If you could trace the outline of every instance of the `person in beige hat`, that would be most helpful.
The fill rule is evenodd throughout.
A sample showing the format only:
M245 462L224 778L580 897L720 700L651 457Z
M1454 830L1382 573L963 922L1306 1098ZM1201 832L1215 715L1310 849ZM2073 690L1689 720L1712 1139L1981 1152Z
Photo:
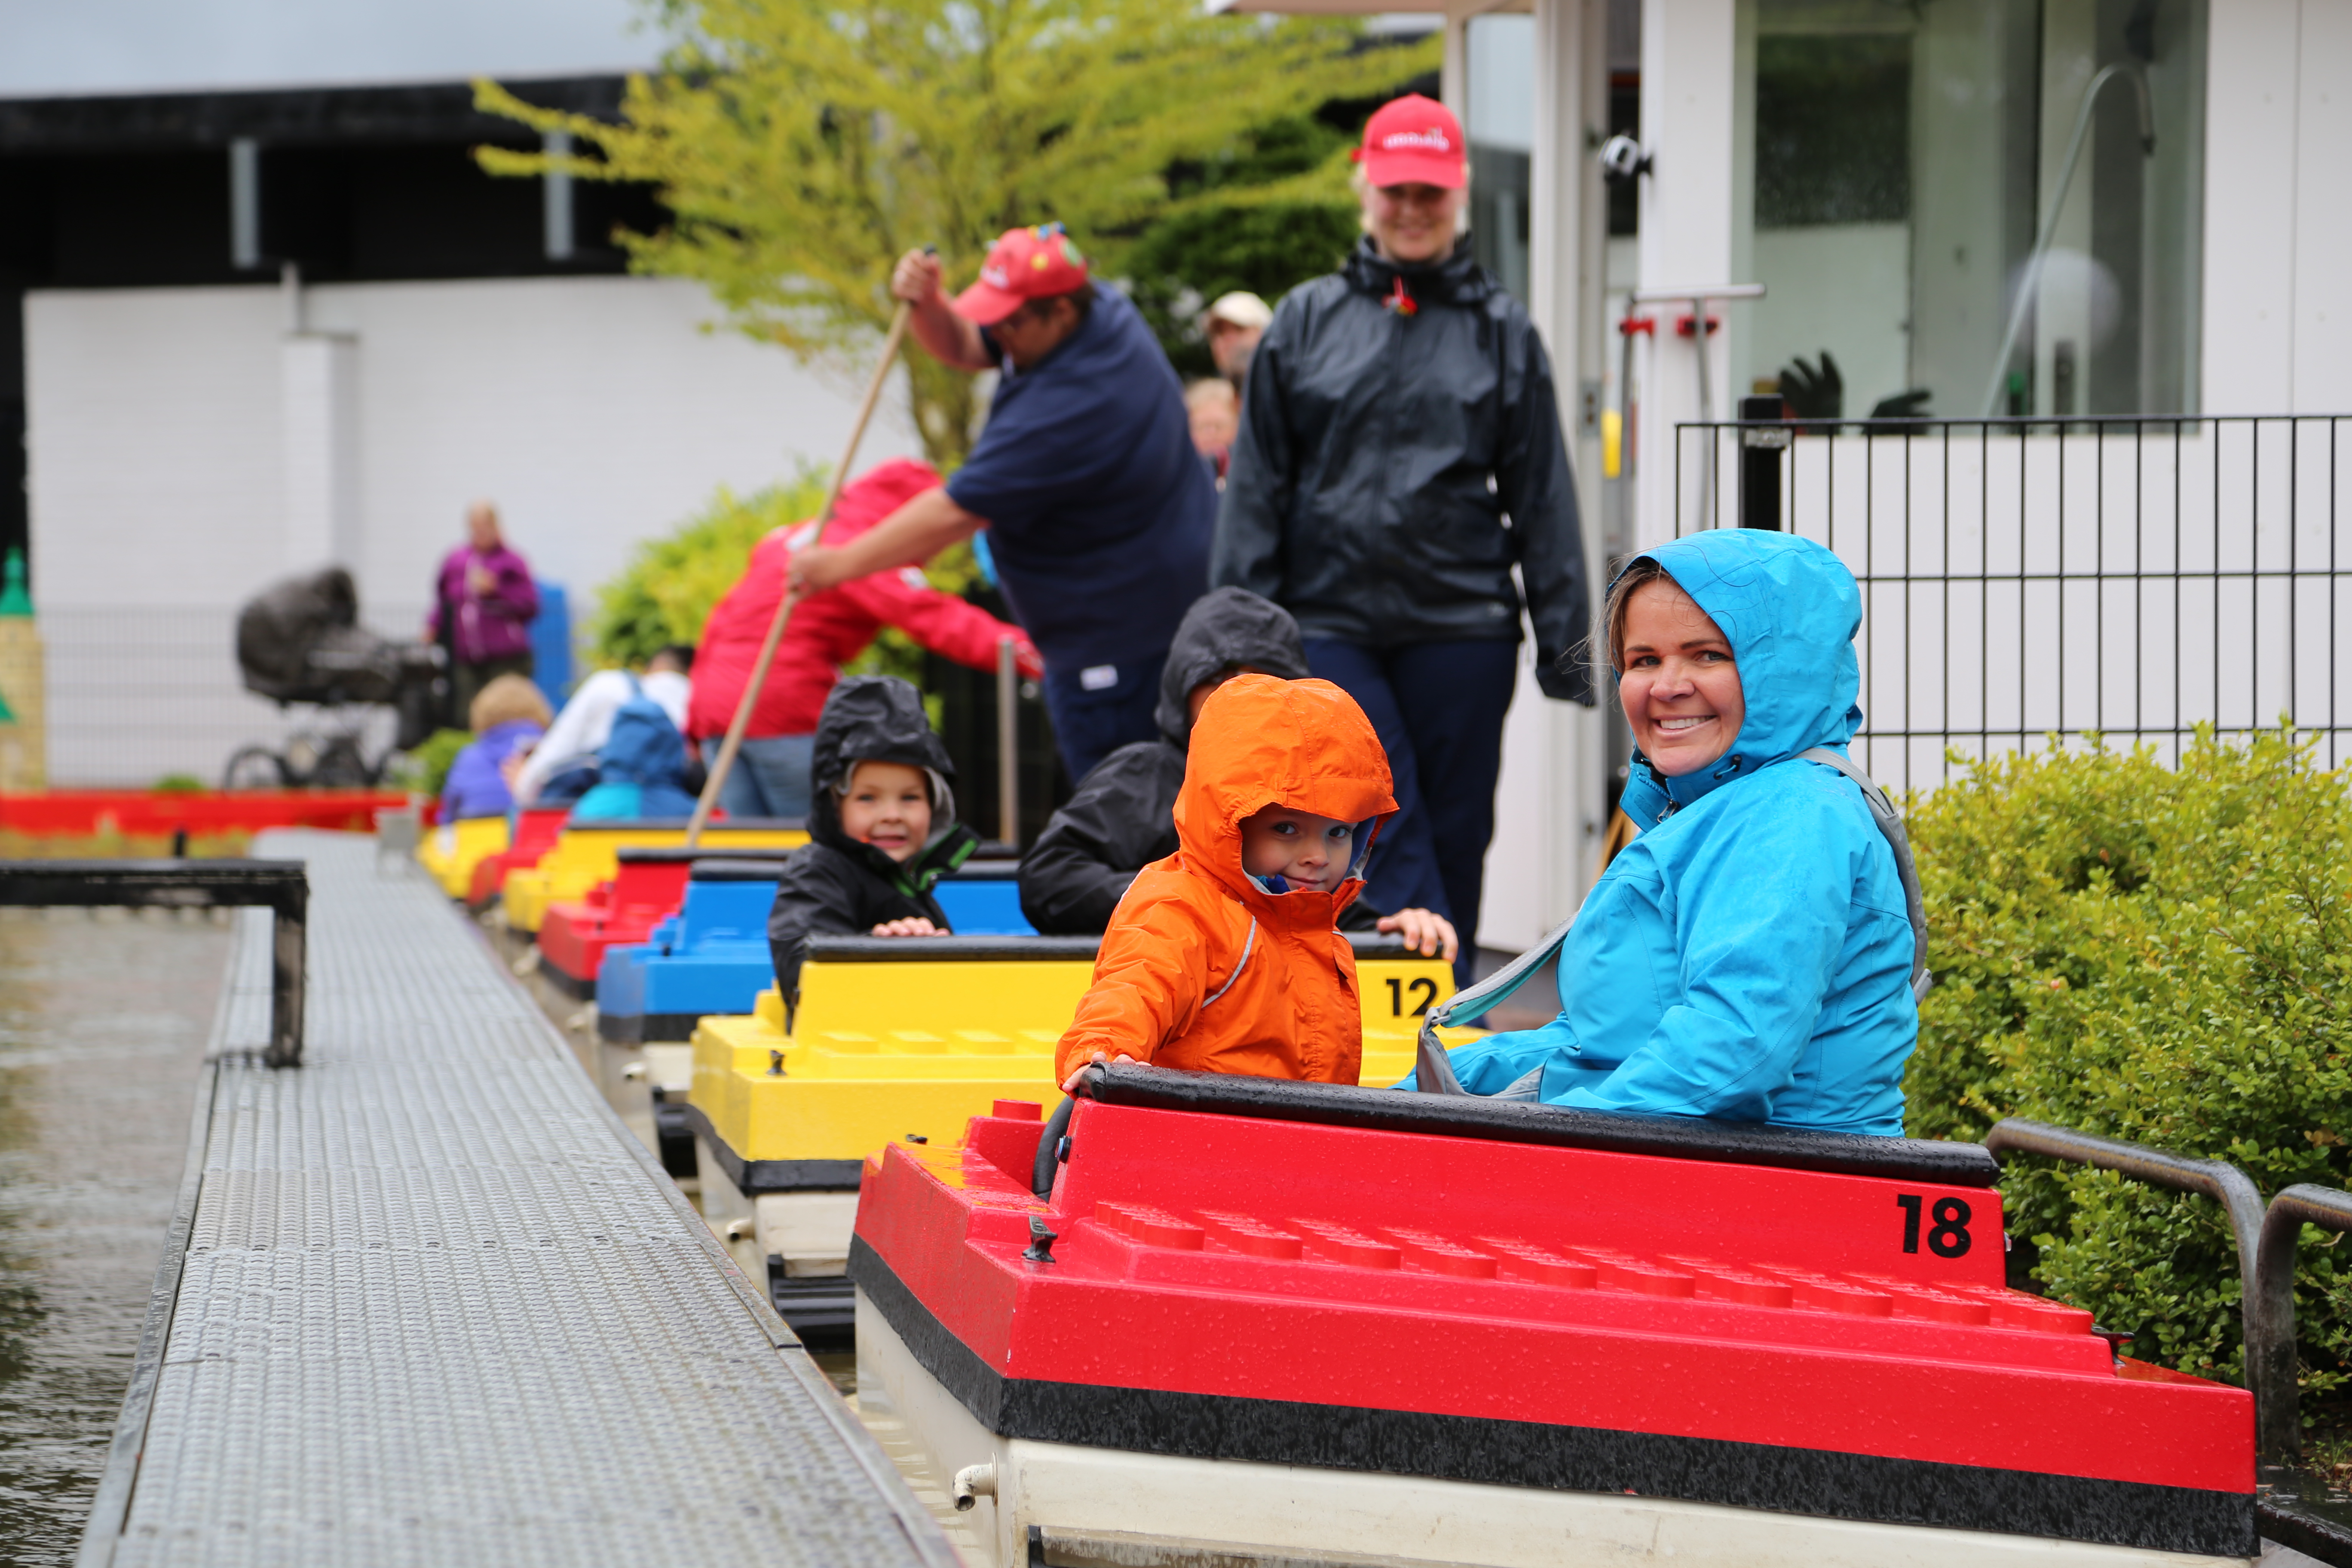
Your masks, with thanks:
M1272 310L1261 297L1250 291L1238 290L1224 293L1210 305L1201 319L1201 327L1219 374L1233 384L1237 397L1242 391L1251 358L1273 316Z

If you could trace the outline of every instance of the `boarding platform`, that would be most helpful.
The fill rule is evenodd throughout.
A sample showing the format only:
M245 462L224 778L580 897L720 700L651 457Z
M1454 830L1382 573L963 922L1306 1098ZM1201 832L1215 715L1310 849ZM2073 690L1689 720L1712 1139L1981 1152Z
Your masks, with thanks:
M82 1545L83 1567L285 1563L483 1565L536 1563L955 1564L948 1541L798 1342L588 1081L551 1025L430 880L353 835L267 834L255 853L308 862L308 979L301 1066L278 1070L259 1065L270 1026L270 915L245 913L193 1119L189 1156L123 1412Z

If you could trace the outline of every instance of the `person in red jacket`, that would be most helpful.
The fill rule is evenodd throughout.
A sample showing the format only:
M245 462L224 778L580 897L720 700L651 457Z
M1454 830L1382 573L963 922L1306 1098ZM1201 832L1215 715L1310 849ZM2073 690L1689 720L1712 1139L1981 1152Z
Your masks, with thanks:
M862 653L884 626L895 626L929 650L974 668L994 670L1001 638L1013 639L1017 668L1029 679L1042 674L1040 657L1024 632L966 601L931 587L917 567L877 572L805 596L793 612L719 803L730 817L806 817L811 804L810 773L817 721L844 666ZM786 566L793 555L819 541L814 520L772 531L755 547L744 574L711 611L697 655L686 733L713 761L734 714L784 587ZM913 497L941 484L939 473L921 462L893 458L844 488L821 539L835 548L857 537Z

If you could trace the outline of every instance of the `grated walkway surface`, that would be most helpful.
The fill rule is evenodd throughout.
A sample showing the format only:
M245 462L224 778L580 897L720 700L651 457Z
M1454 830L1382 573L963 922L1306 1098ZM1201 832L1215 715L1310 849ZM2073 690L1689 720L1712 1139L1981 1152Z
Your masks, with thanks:
M257 1065L268 1026L268 914L244 910L188 1174L116 1449L83 1545L84 1565L599 1563L954 1564L944 1538L793 1338L601 1099L538 1010L427 881L376 861L372 840L329 834L278 833L254 852L310 862L310 994L305 1066L278 1073Z

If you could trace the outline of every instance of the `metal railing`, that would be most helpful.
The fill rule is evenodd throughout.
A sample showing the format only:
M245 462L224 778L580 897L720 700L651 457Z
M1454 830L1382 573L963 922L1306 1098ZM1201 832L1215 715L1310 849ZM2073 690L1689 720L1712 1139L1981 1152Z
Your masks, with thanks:
M1947 775L1948 748L1974 757L2097 732L2119 742L2151 742L2169 760L2202 722L2229 736L2273 727L2284 716L2317 737L2327 766L2352 755L2352 656L2337 628L2352 629L2352 519L2341 515L2339 474L2352 480L2352 415L2307 416L1744 422L1677 426L1664 516L1645 519L1644 538L1730 526L1778 526L1827 544L1853 569L1863 590L1861 760L1880 781L1898 788L1935 784Z
M2210 1196L2221 1205L2238 1254L2246 1384L2254 1400L2258 1457L2265 1464L2293 1466L2300 1457L2302 1439L2299 1408L2297 1342L2293 1292L2301 1226L2306 1224L2352 1233L2352 1193L2301 1184L2279 1191L2265 1206L2252 1179L2228 1163L2190 1157L2014 1117L1995 1124L1983 1142L1993 1154L2030 1153L2111 1171L2157 1185Z
M55 784L146 786L173 773L216 784L230 753L250 742L281 747L297 732L357 728L371 757L390 740L395 719L389 708L353 708L332 713L306 704L284 708L244 689L235 654L236 606L214 605L111 607L42 605L36 619L44 646L48 775ZM422 616L395 608L367 616L370 626L413 637Z
M299 1067L303 1046L307 952L308 869L303 862L247 859L75 860L0 860L0 907L146 907L192 909L261 906L273 913L270 1035L264 1059L270 1068Z

